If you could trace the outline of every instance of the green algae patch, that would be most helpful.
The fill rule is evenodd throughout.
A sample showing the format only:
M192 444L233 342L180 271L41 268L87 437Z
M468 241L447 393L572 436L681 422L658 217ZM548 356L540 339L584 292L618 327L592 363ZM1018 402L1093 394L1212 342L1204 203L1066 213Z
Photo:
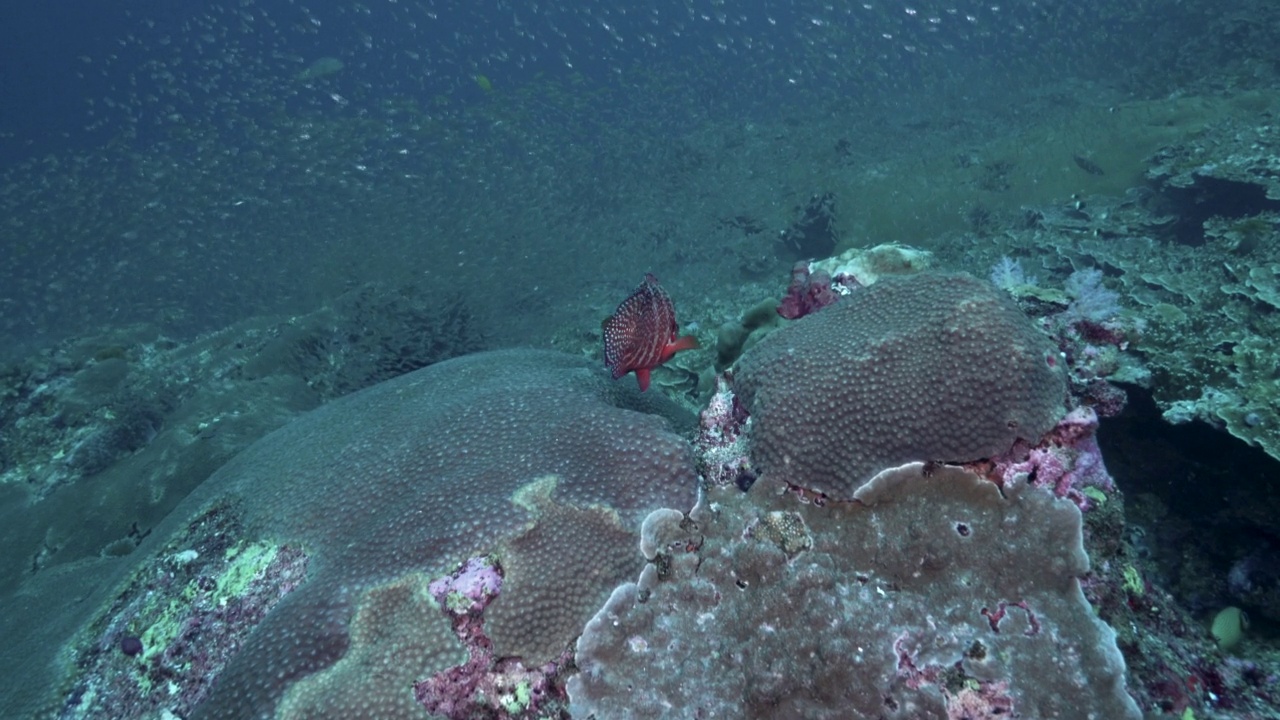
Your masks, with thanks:
M1107 496L1103 491L1093 486L1088 486L1081 492L1100 506L1105 504L1107 501Z
M501 698L503 708L509 715L517 715L523 712L528 708L532 698L532 689L529 681L520 681L511 694L505 695Z
M228 564L225 570L217 580L217 592L223 600L242 596L249 587L275 561L280 548L274 544L262 543L254 543L229 548L226 553Z
M188 717L258 623L281 600L307 581L308 554L299 546L247 537L237 508L224 502L208 505L172 540L151 553L112 591L112 597L82 630L81 650L67 659L67 676L57 694L72 701L64 702L61 716L69 719L111 717L120 720L155 720L157 708L165 710L165 716Z
M1138 569L1131 565L1126 565L1122 570L1122 587L1128 594L1134 597L1141 597L1145 592L1145 583Z
M245 595L277 558L280 548L273 544L260 542L234 546L226 550L224 558L226 564L219 576L214 579L214 591L202 600L216 608ZM181 591L150 612L144 614L155 619L140 635L144 649L142 659L148 661L166 650L178 638L190 616L192 604L205 595L200 586L209 583L205 577L194 577L187 582Z

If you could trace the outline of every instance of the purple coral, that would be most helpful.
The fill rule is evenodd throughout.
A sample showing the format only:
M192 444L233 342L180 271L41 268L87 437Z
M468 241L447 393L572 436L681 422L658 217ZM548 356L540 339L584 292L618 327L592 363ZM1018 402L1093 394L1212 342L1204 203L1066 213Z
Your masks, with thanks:
M989 278L993 285L1008 292L1022 285L1036 285L1036 277L1026 275L1019 261L1004 255L998 263L991 268Z
M1108 493L1114 491L1114 481L1106 469L1096 437L1099 416L1091 407L1081 406L1069 413L1036 446L1029 448L1023 445L995 459L995 479L1006 486L1021 478L1052 491L1056 496L1069 498L1083 510L1089 509L1091 503L1084 489L1092 487Z
M1115 317L1119 312L1119 295L1102 284L1103 272L1095 267L1073 272L1067 279L1065 285L1066 292L1072 299L1066 311L1067 318L1074 321L1098 324Z
M470 559L452 575L433 581L428 588L432 596L444 607L454 614L481 613L489 602L501 592L502 578L501 568L489 558L474 557Z
M474 557L449 576L433 581L428 588L451 620L455 634L465 647L469 657L465 663L444 670L414 684L415 699L430 713L457 720L481 717L499 720L545 717L550 708L564 701L561 678L572 660L568 651L553 661L536 668L527 668L517 658L495 658L492 644L484 629L484 610L499 595L502 585L502 568L490 557Z

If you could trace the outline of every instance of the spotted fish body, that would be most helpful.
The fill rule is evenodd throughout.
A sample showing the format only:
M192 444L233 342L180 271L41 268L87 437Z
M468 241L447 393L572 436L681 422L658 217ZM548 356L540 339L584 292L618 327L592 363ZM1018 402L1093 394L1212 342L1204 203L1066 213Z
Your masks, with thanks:
M605 362L615 380L634 370L641 392L649 387L651 370L667 361L679 351L698 347L697 339L690 336L677 337L678 330L673 303L652 274L646 274L644 282L629 296L603 324Z

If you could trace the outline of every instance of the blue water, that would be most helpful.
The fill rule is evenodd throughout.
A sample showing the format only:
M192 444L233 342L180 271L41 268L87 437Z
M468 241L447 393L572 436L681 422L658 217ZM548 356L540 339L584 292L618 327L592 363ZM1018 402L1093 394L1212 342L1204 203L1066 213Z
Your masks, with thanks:
M1 335L7 348L30 347L113 322L148 322L179 335L204 331L253 312L306 309L357 281L447 273L463 289L519 267L520 282L552 290L547 306L571 302L604 274L637 262L661 270L679 262L646 251L640 220L651 208L628 187L629 219L620 221L610 194L631 183L657 189L677 172L655 150L686 157L673 143L754 123L780 124L802 141L807 123L848 117L855 146L902 152L866 131L932 115L1016 109L1024 92L1069 77L1104 79L1141 52L1117 34L1133 26L1172 32L1178 19L1162 4L958 2L650 2L520 3L502 2L230 3L6 4L0 18L0 149L7 191L0 198L0 245L9 259L0 271ZM480 214L522 236L519 253L473 219ZM1173 78L1129 79L1126 91L1166 92ZM337 72L302 78L312 62L340 60ZM348 256L354 247L366 267L353 269Z

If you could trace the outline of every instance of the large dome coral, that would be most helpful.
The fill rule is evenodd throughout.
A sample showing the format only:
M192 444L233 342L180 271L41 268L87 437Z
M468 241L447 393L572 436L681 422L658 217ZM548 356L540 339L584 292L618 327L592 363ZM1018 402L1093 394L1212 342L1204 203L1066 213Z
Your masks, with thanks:
M905 277L887 277L836 304L774 333L743 355L734 372L734 390L752 417L751 456L758 470L797 485L843 499L881 469L913 461L972 461L1008 451L1020 437L1033 442L1053 427L1065 412L1066 384L1056 350L1011 301L986 282L965 274L924 273Z
M251 717L384 718L426 717L414 696L414 683L464 661L466 654L427 591L430 579L447 575L470 556L494 557L506 573L501 595L484 614L496 656L522 658L532 667L558 658L615 586L639 573L645 560L636 553L641 519L661 507L691 508L698 486L686 442L671 429L693 418L671 403L615 382L587 359L550 352L522 350L477 354L442 362L330 403L258 441L213 475L159 527L104 613L89 622L76 651L78 659L98 657L97 638L113 639L126 626L142 634L154 666L182 660L160 702L183 717L240 720ZM83 716L112 712L113 695L85 675L71 680ZM269 590L277 596L271 603L248 603L240 593L215 604L207 599L231 586L259 584L271 574L286 576ZM218 672L210 658L235 620L231 613L262 615L250 632L236 631L225 670ZM139 598L160 574L174 602L161 602L164 617L147 611ZM212 570L231 554L263 558L244 564L243 583ZM214 606L205 617L191 614L202 605Z

